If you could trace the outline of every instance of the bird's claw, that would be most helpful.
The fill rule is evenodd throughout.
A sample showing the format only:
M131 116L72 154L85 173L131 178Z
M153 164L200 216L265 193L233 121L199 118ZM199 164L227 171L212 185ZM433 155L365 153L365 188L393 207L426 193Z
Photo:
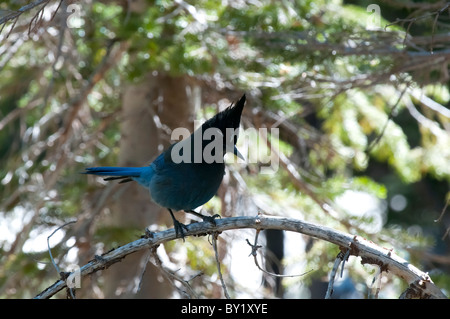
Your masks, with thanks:
M202 215L201 219L202 218L204 222L208 222L214 225L215 227L216 225L215 219L217 218L221 218L222 217L218 214L216 214L212 216L208 216Z
M189 210L191 211L186 211L200 218L205 222L208 222L214 225L214 226L216 225L215 220L216 218L220 218L222 217L218 214L216 214L212 216L206 216L202 214L198 213L193 210Z
M184 242L185 240L185 233L183 229L184 228L187 232L188 230L187 226L177 220L174 220L174 225L176 236L176 238L182 238Z

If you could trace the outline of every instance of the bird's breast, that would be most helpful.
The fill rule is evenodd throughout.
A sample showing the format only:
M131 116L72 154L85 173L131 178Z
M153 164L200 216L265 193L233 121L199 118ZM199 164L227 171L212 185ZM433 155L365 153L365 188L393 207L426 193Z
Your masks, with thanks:
M203 163L181 163L177 164L171 163L156 168L153 176L149 185L150 192L153 200L162 207L170 208L174 210L191 210L204 204L210 200L216 193L220 185L223 178L225 165L222 163L213 163L209 164Z

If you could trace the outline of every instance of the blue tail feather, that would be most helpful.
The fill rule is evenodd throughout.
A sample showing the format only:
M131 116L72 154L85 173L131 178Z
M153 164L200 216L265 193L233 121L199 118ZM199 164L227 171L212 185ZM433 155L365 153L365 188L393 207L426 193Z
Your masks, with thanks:
M86 168L84 173L87 174L97 175L102 176L109 176L132 177L140 177L141 173L143 169L142 167L93 167L89 168Z

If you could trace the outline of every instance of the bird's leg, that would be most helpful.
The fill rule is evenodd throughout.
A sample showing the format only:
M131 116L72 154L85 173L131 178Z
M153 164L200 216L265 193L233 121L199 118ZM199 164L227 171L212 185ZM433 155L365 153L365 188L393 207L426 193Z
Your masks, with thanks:
M186 230L188 230L186 225L183 224L176 219L171 209L168 209L173 220L173 222L176 234L176 237L180 237L177 235L180 234L180 236L183 240L184 242L184 238L185 236L183 228Z
M202 220L206 222L210 222L211 224L216 225L215 220L216 218L220 218L220 215L218 214L216 214L212 216L206 216L196 212L193 210L188 210L190 211L185 211L187 212L196 215L196 216L201 218Z

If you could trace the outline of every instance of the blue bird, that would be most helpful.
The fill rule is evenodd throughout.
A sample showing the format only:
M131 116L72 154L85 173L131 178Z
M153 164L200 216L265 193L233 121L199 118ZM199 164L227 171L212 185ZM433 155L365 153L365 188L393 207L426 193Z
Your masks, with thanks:
M220 215L206 216L198 213L193 210L206 203L216 194L225 173L224 154L230 152L243 159L236 146L241 115L246 99L245 93L235 105L231 105L226 109L208 120L186 139L173 144L156 158L149 166L139 167L96 167L86 168L84 174L107 176L106 181L121 179L120 183L135 181L149 190L152 200L162 207L167 208L173 220L176 236L184 239L184 231L187 227L175 218L173 211L183 211L191 213L207 221L214 223L214 219Z

